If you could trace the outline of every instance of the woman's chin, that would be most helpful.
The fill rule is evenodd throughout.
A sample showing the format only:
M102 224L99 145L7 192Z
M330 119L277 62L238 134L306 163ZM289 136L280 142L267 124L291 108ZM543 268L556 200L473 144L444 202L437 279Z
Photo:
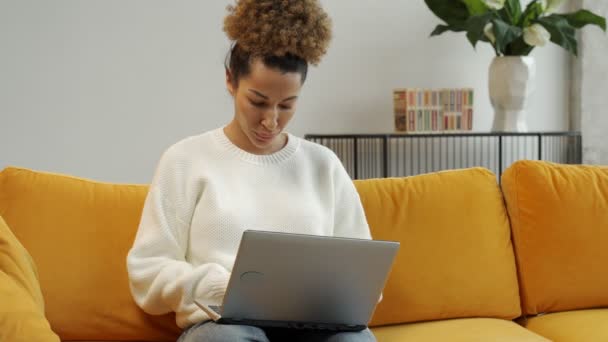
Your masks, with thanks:
M278 135L272 139L268 140L252 139L251 142L261 154L271 154L276 152L281 149L281 137L282 136Z

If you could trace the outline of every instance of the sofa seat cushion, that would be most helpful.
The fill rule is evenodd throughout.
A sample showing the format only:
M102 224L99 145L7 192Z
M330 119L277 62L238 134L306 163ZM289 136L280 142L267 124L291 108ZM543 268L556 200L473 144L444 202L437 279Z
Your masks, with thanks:
M435 342L441 342L445 341L456 342L549 342L551 341L530 331L511 321L498 319L482 318L472 318L470 319L459 319L407 324L373 328L372 330L376 337L378 342L418 342L422 341Z
M125 185L104 183L73 177L10 167L0 172L0 212L15 235L31 255L38 269L40 286L46 306L46 316L52 328L62 340L129 340L166 341L175 340L180 331L172 315L150 316L137 307L130 293L126 265L126 255L134 240L148 186L140 185Z
M502 196L495 175L487 169L471 168L409 177L355 181L374 239L400 241L401 245L384 291L384 299L378 306L371 324L375 326L445 319L477 317L512 319L520 315L520 304L515 261L512 249L508 219Z
M530 318L529 317L526 326L528 329L548 338L555 342L589 342L608 341L608 309L595 309L589 310L571 311L547 314Z
M522 301L522 309L526 315L608 307L608 199L608 167L577 165L566 165L537 161L517 161L502 175L502 186L511 222L515 252L518 263Z

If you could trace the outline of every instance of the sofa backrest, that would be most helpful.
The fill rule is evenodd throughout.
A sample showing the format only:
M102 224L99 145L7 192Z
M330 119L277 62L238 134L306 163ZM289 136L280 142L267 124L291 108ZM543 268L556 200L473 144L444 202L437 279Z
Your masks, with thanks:
M511 243L508 219L502 196L494 174L486 169L475 168L463 170L448 171L412 177L355 181L356 186L359 192L374 239L401 241L401 246L384 292L384 299L377 308L372 325L383 325L409 322L467 317L490 317L512 319L520 315L520 303L515 262Z
M495 175L486 169L474 168L396 179L355 181L375 239L401 241L401 247L372 324L377 325L466 317L492 317L510 319L520 316L519 297L515 265L506 211ZM52 327L62 339L85 340L135 340L162 341L175 340L179 332L172 315L157 317L145 314L135 305L128 288L125 258L135 236L147 190L147 186L109 184L67 176L16 168L8 168L0 173L0 215L4 217L35 260L39 270L41 287L45 298L47 315Z
M527 316L541 313L608 306L608 168L595 166L553 164L548 162L532 161L520 161L512 165L502 176L502 186L510 218L519 273L522 298L522 309Z
M16 236L30 253L38 268L42 292L44 296L47 317L54 331L64 340L122 340L175 341L179 332L172 315L155 317L146 314L137 307L130 294L126 268L126 256L135 236L148 186L107 184L72 177L17 168L6 168L0 174L0 216L4 217Z

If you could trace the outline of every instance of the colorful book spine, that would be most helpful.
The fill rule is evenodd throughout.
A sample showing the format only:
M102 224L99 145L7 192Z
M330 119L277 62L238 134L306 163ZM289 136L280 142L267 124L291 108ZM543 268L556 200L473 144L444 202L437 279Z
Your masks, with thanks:
M394 96L394 119L395 127L397 131L408 131L407 123L408 125L407 116L407 89L396 89L393 94Z
M416 96L415 92L411 91L407 93L408 104L409 103L411 104L408 108L409 131L412 132L416 131L416 110L415 108Z
M473 127L474 99L474 92L472 88L442 89L401 88L393 91L395 129L400 132L415 133L445 133L465 131L471 131Z

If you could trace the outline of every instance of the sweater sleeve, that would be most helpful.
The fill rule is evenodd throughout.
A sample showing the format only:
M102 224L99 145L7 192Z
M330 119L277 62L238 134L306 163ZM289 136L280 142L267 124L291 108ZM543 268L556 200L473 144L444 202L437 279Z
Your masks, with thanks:
M352 180L344 168L341 162L336 155L336 163L334 180L335 186L335 218L334 235L342 237L366 239L372 239L369 227L359 195ZM381 292L377 303L382 302L383 296Z
M198 298L206 302L215 303L221 302L229 277L229 272L217 263L206 263L195 267L185 260L191 219L196 202L202 188L194 182L188 180L188 163L175 152L170 149L161 158L145 202L139 227L132 247L127 256L127 265L131 292L136 303L148 314L162 314L175 311L178 326L184 327L189 324L207 319L207 315L194 303L193 298Z
M370 231L359 195L354 185L352 180L344 168L338 157L333 154L334 160L334 170L333 174L335 214L334 221L334 236L365 239L371 239Z

